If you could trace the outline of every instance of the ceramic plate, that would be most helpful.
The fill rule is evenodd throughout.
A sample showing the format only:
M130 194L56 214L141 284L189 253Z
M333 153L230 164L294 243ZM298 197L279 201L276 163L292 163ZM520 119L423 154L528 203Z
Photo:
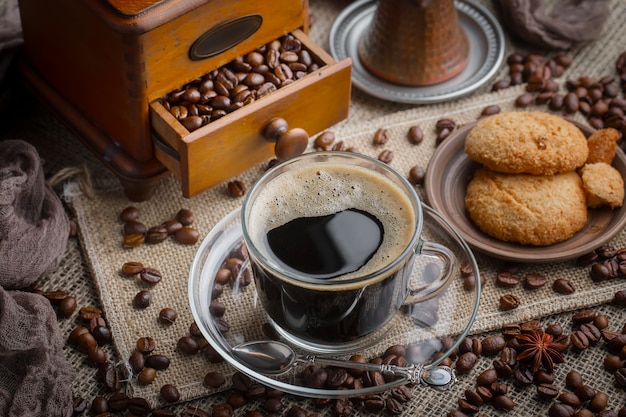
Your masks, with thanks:
M458 75L447 81L429 86L406 86L390 83L371 74L360 62L358 55L358 43L372 22L376 8L376 0L360 0L354 2L340 13L334 21L329 35L330 51L334 58L339 61L347 57L352 58L352 82L358 88L375 97L400 103L417 104L430 104L455 99L473 92L491 79L499 68L504 56L505 45L503 32L497 20L485 7L470 1L456 1L455 6L458 13L460 23L468 38L471 52L465 67Z
M520 262L535 263L563 261L573 259L590 252L607 242L623 229L626 224L626 205L614 210L608 209L590 209L586 225L570 239L553 245L537 247L505 242L491 237L482 232L473 224L465 210L464 201L467 186L479 164L469 159L464 150L464 141L469 131L475 126L476 121L461 127L439 145L431 159L427 168L425 183L426 196L431 207L439 212L459 233L473 249L501 259ZM626 178L626 157L619 148L612 165ZM575 123L588 137L593 131L588 127Z
M289 393L311 397L331 397L356 396L385 391L407 381L400 379L391 380L382 385L365 387L359 389L311 388L302 384L301 372L316 358L349 359L355 352L372 358L381 355L390 345L401 344L414 347L412 355L405 357L411 364L436 365L452 352L469 331L478 311L481 290L479 285L472 289L464 289L460 265L467 262L479 278L478 267L471 249L441 216L428 207L423 206L424 223L421 237L425 240L446 246L454 255L458 264L451 268L452 274L449 284L441 294L424 302L405 306L379 331L351 344L341 353L324 351L312 346L303 346L276 330L268 334L267 328L271 326L271 321L257 298L254 280L248 285L239 285L240 280L235 279L218 294L214 293L216 273L233 251L241 245L243 239L240 218L240 209L235 210L216 225L203 241L194 259L189 276L188 292L191 309L198 327L214 349L235 368L266 385ZM233 349L249 342L277 338L289 346L306 361L281 376L273 376L251 369L236 353ZM432 276L433 268L443 268L442 260L437 256L422 255L415 258L410 279L420 280L426 276ZM211 301L216 299L225 305L225 314L217 320L210 312ZM450 336L454 342L452 346L442 344L440 338L444 335Z

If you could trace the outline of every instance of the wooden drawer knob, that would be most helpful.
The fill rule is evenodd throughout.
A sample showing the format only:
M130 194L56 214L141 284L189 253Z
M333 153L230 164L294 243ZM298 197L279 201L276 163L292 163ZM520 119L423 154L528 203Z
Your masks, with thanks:
M281 118L273 118L266 126L263 133L265 138L270 142L275 142L274 152L278 161L283 161L299 155L303 153L308 145L309 137L308 133L303 128L297 128L289 129L286 121Z

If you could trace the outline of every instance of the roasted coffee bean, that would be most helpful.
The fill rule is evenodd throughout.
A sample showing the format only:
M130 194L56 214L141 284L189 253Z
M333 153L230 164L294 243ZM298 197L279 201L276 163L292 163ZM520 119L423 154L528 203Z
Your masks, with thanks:
M574 408L575 408L579 407L582 403L581 399L574 393L572 392L565 392L558 395L558 397L559 401Z
M570 390L574 390L580 386L583 385L583 380L582 376L579 372L575 370L572 370L567 373L565 381L566 387L570 389Z
M159 392L160 392L161 397L167 402L171 403L176 402L180 400L180 394L176 386L172 384L166 384L161 387Z
M97 414L104 413L109 411L109 406L107 398L103 396L97 396L93 398L90 409L93 414Z
M81 320L85 322L89 322L91 319L102 316L102 310L96 307L92 306L84 306L86 307L81 307L78 314Z
M516 286L519 282L520 278L517 274L508 272L499 272L496 277L496 284L502 287L512 287Z
M489 403L493 400L493 395L489 387L480 385L475 388L477 394L482 398L484 403Z
M95 338L91 333L87 332L88 333L82 333L79 337L78 335L78 340L77 345L79 350L84 353L88 353L89 352L97 347L97 342Z
M165 221L161 226L165 229L168 235L172 235L178 230L182 228L184 226L179 221L174 219L172 219Z
M68 296L68 294L64 291L56 290L58 291L48 291L43 293L44 297L48 299L51 303L58 304L60 301Z
M517 296L513 294L506 294L502 296L501 296L499 301L499 305L500 309L505 311L514 309L518 307L521 303L521 301L518 296Z
M199 348L198 343L193 337L187 336L183 336L178 339L176 347L177 347L177 350L183 353L191 355L197 353Z
M390 134L388 130L384 128L380 128L378 129L377 129L373 137L373 144L377 146L386 144L389 140L390 136Z
M128 362L134 374L137 374L144 368L145 364L145 356L139 351L134 351L130 356Z
M102 351L102 348L96 346L96 347L87 352L87 357L91 363L98 365L105 363L107 360L107 355L103 349Z
M554 94L550 100L548 104L549 109L554 111L558 111L562 109L564 105L564 96L560 94Z
M543 383L538 385L537 386L536 390L539 397L545 399L552 399L556 398L559 394L559 390L557 386L553 384Z
M244 196L247 190L245 184L240 180L232 180L227 183L227 187L228 195L234 198L236 198Z
M59 316L63 318L67 318L71 317L76 310L77 306L77 299L73 296L67 296L60 301L57 308L57 312Z
M152 410L152 406L149 401L144 398L140 397L133 397L129 399L128 410L133 414L137 416L145 416L149 414Z
M492 403L495 409L499 410L508 411L512 410L515 406L515 404L513 400L507 395L498 395L493 397Z
M532 104L534 100L534 96L530 93L524 93L517 97L515 101L515 107L522 108L528 107L528 106Z
M153 368L148 367L144 367L139 373L137 376L137 380L139 384L143 386L151 384L156 378L157 374L157 371Z
M271 413L278 413L283 407L283 405L280 398L270 398L265 401L263 405L263 409ZM217 417L214 412L213 417Z
M555 403L550 406L548 413L548 417L573 417L575 412L574 408L566 404L560 403Z
M134 296L133 301L133 306L138 309L145 309L151 304L152 298L150 291L146 290L141 290L143 291L140 291Z
M617 355L609 355L604 358L603 364L604 368L606 371L613 373L619 369L625 367L626 362L619 356Z
M209 307L209 311L213 316L218 317L222 317L225 313L226 308L225 304L215 299L210 301Z
M473 337L465 337L459 345L459 351L461 354L467 352L472 352L479 356L482 352L482 341L477 338Z
M494 382L490 387L491 390L494 395L495 396L506 395L508 392L508 386L506 383L502 382Z
M225 377L220 373L216 371L210 371L205 375L203 379L203 383L208 386L213 388L217 388L223 385L226 381L225 382Z
M72 404L74 415L80 415L85 412L89 406L89 404L85 398L74 396L72 399Z
M436 140L436 145L438 145L449 136L453 131L453 129L447 128L443 128L437 133Z
M177 312L172 308L167 307L165 308L164 308L159 312L158 321L163 324L168 325L172 324L176 321L177 317Z
M622 307L626 307L626 290L619 290L621 291L616 291L616 292L613 297L612 302L615 305Z
M337 417L347 417L351 415L353 411L354 406L351 400L347 398L341 398L334 401L333 406L333 411Z
M416 185L420 185L424 183L425 177L425 172L424 168L418 165L415 165L417 166L413 166L409 171L409 175L408 178L411 183Z
M346 370L341 368L332 368L328 370L328 375L326 381L326 386L333 388L337 388L343 385L346 381L348 377L348 374Z
M151 354L145 358L145 366L153 368L159 371L166 370L170 364L170 360L167 356L159 354Z
M491 356L496 354L502 351L502 349L506 346L506 342L503 336L499 335L491 335L493 336L488 336L483 339L481 343L482 349L482 355L487 356Z
M532 384L534 379L533 371L528 368L520 366L514 370L513 376L515 380L515 384L519 386L528 386Z
M371 412L378 412L382 411L385 407L385 398L381 395L372 395L365 398L364 405L365 409Z
M607 316L603 314L599 314L594 318L593 322L596 327L600 330L602 330L609 327L609 321Z
M125 247L137 247L142 245L145 241L145 234L137 233L131 233L133 234L128 234L124 236L123 245Z
M545 275L536 273L530 273L525 276L524 281L524 287L527 289L535 289L543 287L547 283L547 279Z
M573 314L572 317L572 323L575 325L579 325L592 322L595 318L597 314L594 310L588 309L584 309Z
M575 394L582 402L591 400L596 393L596 390L592 387L586 384L584 384L576 388L575 393Z
M141 262L130 261L132 262L126 262L122 265L121 270L121 272L125 275L137 275L143 270L144 266Z
M139 209L133 206L130 206L125 208L120 212L119 216L119 220L123 222L132 221L136 221L139 217Z
M500 106L496 105L490 105L486 107L481 111L481 117L497 114L501 112L501 110Z
M519 324L513 323L506 323L501 326L501 332L504 337L509 338L513 337L520 334L521 332L521 327Z
M517 358L517 352L516 350L508 346L503 348L500 354L500 360L501 360L505 363L511 367L515 367L518 363Z
M601 333L599 329L592 323L585 323L580 326L580 331L582 331L585 335L589 341L590 344L595 344L599 341L601 337Z
M489 387L497 380L498 376L496 371L492 368L489 368L485 370L480 374L479 374L476 380L477 385L482 386Z
M499 359L493 361L493 367L496 371L499 377L502 378L508 378L512 376L513 374L513 369L510 365L503 361Z
M248 403L248 401L242 392L234 391L229 394L226 398L226 403L230 405L233 409L234 410L242 407Z
M423 131L420 126L411 126L408 130L407 134L407 138L409 142L410 143L416 145L420 144L423 140L424 139L424 135Z
M98 374L106 390L112 392L118 392L121 388L121 376L119 371L114 365L109 362L105 362L100 364L98 370Z
M589 410L593 412L598 413L605 409L608 404L609 398L607 394L603 392L597 392L589 402L588 406L587 406Z
M334 132L330 131L325 131L317 136L314 141L314 145L317 150L321 150L325 151L330 150L335 140L335 136Z
M472 370L476 363L478 358L477 355L472 352L465 352L458 357L456 361L456 369L457 373L462 374L467 374Z
M142 281L145 282L149 284L155 284L161 281L162 277L162 273L158 270L154 268L151 268L147 267L142 269L139 275Z
M175 232L173 236L175 241L182 244L188 245L192 245L198 242L199 236L199 232L191 226L185 226Z
M151 337L147 336L145 337L141 337L137 339L136 343L136 347L138 351L144 354L148 354L152 353L155 349L156 347L156 343L154 339Z
M168 236L167 229L161 225L155 226L149 228L145 236L145 243L150 244L157 244L162 242L166 240Z
M453 120L449 118L443 118L436 121L435 130L437 132L441 132L445 130L451 131L455 130L456 126L456 122Z
M387 411L388 412L393 415L397 415L402 414L403 410L404 412L404 407L401 402L396 399L392 397L388 397L385 402L385 407Z
M108 327L104 326L96 326L91 332L95 339L98 345L102 346L110 343L112 339L112 335L111 331Z
M554 291L560 294L568 295L573 293L576 291L574 286L570 280L562 278L557 278L553 283L552 287Z
M128 407L129 399L128 395L122 392L118 392L112 394L108 399L109 409L113 412L119 412L124 411Z
M130 235L137 234L145 235L148 231L148 227L144 224L138 221L128 221L124 223L123 230L123 234L126 236Z
M589 347L590 343L587 337L582 331L578 330L575 331L570 334L570 339L572 344L577 350L581 351L586 349Z
M484 403L484 399L478 394L476 390L472 389L467 389L464 391L464 395L467 401L468 402L478 407L482 406Z
M378 156L378 160L384 163L391 163L391 162L393 159L394 154L393 153L391 150L383 150Z

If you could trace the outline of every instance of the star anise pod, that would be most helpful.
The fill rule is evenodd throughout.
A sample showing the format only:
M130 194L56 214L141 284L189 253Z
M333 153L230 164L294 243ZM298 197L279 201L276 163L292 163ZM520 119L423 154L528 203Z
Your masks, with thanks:
M549 372L553 372L554 364L564 362L561 352L565 349L564 345L553 341L553 336L540 330L534 330L528 333L524 333L514 336L517 340L518 360L523 361L531 362L533 371L537 371L541 365Z

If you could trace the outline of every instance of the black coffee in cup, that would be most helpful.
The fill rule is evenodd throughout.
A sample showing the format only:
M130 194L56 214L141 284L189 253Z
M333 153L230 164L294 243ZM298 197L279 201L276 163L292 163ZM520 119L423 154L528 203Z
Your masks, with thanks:
M405 270L410 267L421 225L419 201L408 183L391 170L368 158L341 154L326 160L324 156L310 157L280 165L249 192L243 211L243 225L259 297L271 319L288 334L312 343L341 343L359 338L381 328L399 309L407 296L409 275Z
M384 228L381 222L373 215L365 211L353 208L349 208L339 212L318 216L297 218L290 221L269 231L266 236L267 249L284 268L302 276L320 279L332 279L348 273L354 272L366 265L381 245L384 233Z

